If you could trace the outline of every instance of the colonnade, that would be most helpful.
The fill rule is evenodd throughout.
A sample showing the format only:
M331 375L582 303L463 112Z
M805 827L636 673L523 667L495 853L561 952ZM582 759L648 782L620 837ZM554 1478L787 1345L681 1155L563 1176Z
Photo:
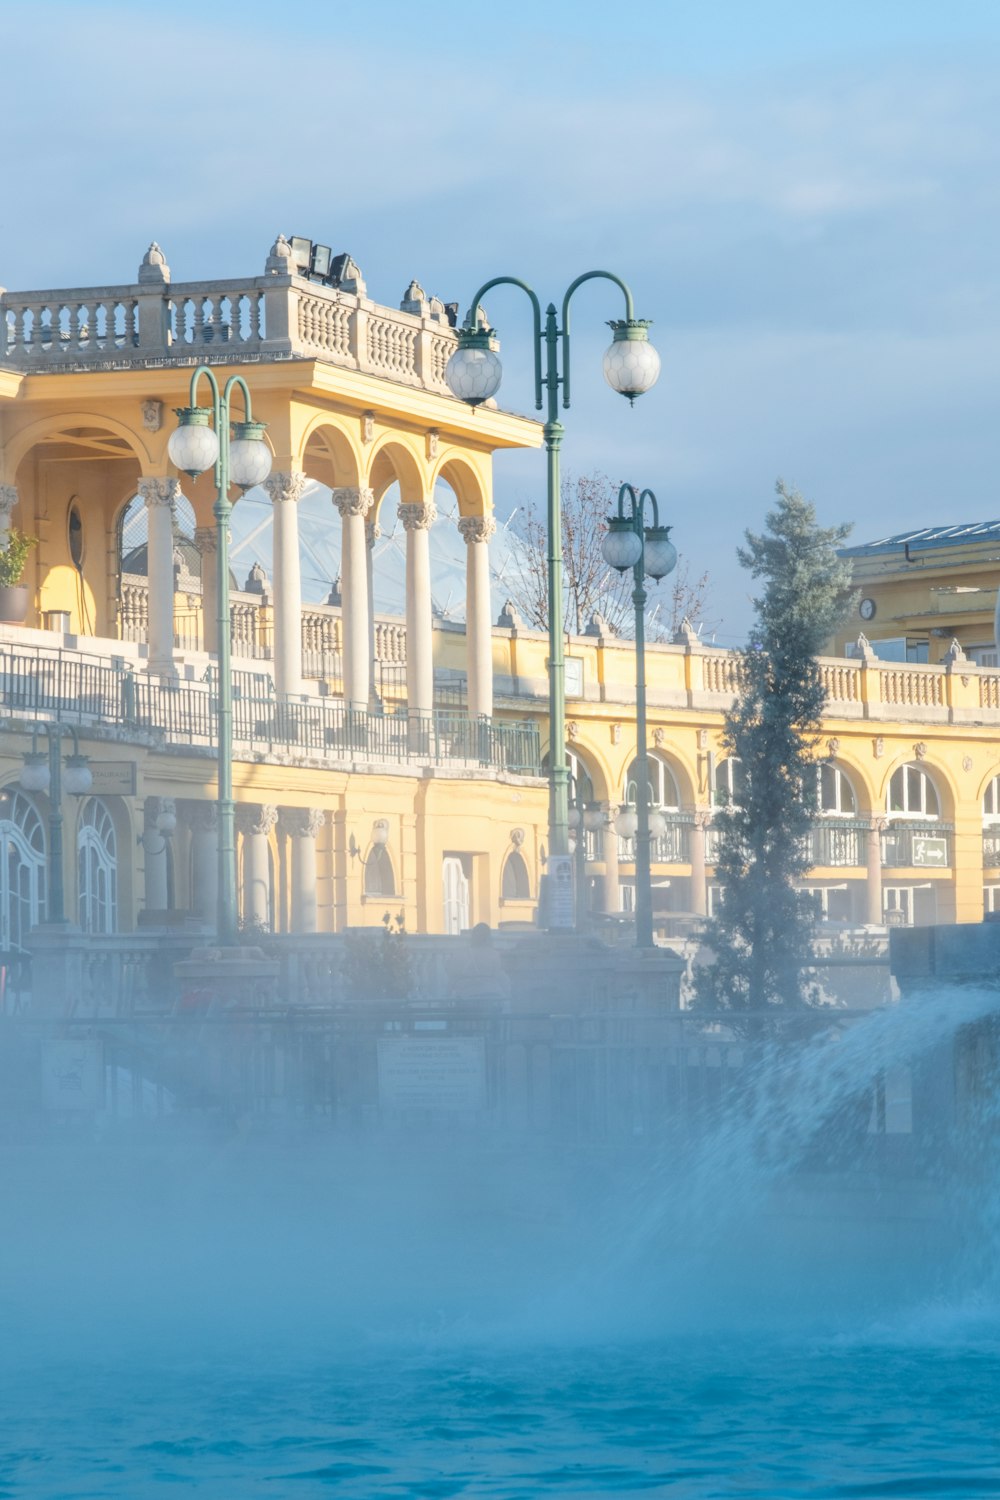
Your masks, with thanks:
M375 506L374 490L365 486L334 487L331 499L341 521L342 640L344 696L347 706L361 712L370 706L374 621L370 553L379 532L371 519ZM306 475L299 471L275 471L263 482L273 509L274 675L278 694L302 693L302 598L297 505L305 489ZM405 531L406 557L407 692L410 717L425 718L433 712L433 651L429 530L438 515L432 499L423 503L401 502L397 511ZM178 479L146 476L137 485L147 512L148 636L149 663L153 670L168 671L172 663L174 626L173 507L181 491ZM469 716L493 715L492 625L489 544L496 528L492 515L462 517L457 525L467 548L466 597ZM205 650L217 649L216 533L214 527L198 527L194 539L202 561L202 595Z

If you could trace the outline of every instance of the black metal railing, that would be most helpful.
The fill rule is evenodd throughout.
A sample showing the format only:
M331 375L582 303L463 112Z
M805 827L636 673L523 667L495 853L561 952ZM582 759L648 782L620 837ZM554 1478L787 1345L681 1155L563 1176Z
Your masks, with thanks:
M953 863L953 850L954 830L952 825L938 822L893 823L881 834L882 866L888 868L910 867L949 869Z
M532 722L499 720L440 710L424 716L410 716L404 704L382 712L358 711L337 697L278 697L268 675L237 671L233 676L233 740L237 753L283 752L345 760L371 759L442 764L457 762L533 776L542 774L538 726ZM213 669L200 681L136 672L123 659L91 658L79 652L13 649L0 649L0 704L8 713L29 718L54 718L84 727L89 724L161 734L168 742L213 747L216 735L217 675Z

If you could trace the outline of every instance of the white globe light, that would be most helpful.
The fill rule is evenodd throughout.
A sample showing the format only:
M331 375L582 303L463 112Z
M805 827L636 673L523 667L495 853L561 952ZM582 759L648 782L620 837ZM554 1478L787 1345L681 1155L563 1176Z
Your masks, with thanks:
M66 757L63 781L65 788L70 794L80 796L85 795L91 791L93 784L93 777L87 756L76 754L72 754Z
M654 809L649 812L649 829L651 838L655 840L662 839L666 832L667 826L666 819L662 812Z
M168 456L177 469L195 477L215 465L219 455L219 440L214 428L210 425L212 413L208 408L175 408L180 423L168 439Z
M587 808L584 813L584 828L590 832L596 832L602 828L604 821L604 814L600 806L592 807Z
M631 523L618 517L609 519L607 532L602 541L602 555L607 563L620 572L624 572L636 565L642 553L642 542Z
M40 792L48 792L50 783L50 774L47 757L43 752L27 752L24 757L24 764L19 775L19 785L25 791L33 793Z
M652 578L658 580L666 576L674 570L677 562L677 552L669 538L670 527L649 527L645 534L644 567L645 573Z
M581 814L578 807L573 806L569 808L567 815L567 824L569 828L575 830L580 826L581 820Z
M660 374L660 357L648 340L649 322L635 319L614 321L609 324L613 331L613 343L604 354L603 363L604 375L612 389L627 397L631 403L655 384Z
M445 374L446 383L453 394L467 404L475 406L491 398L500 387L502 376L502 366L496 351L496 342L490 330L481 329L476 331L464 330L459 334L459 344L447 363Z
M638 827L638 817L634 808L624 807L617 815L615 821L615 828L620 837L628 839L634 838Z
M271 471L272 461L271 453L263 439L266 424L249 421L235 424L229 448L229 476L231 481L244 491L262 482Z

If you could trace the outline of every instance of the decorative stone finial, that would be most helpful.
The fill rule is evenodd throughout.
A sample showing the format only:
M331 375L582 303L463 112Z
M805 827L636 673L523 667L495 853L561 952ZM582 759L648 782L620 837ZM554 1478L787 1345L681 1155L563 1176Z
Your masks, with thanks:
M524 620L514 601L507 599L504 603L497 619L497 626L515 630L524 629Z
M945 663L952 666L965 663L967 662L967 657L958 640L953 637L944 657Z
M340 274L339 285L343 291L360 296L364 296L366 292L366 285L361 270L351 256L347 255L343 269Z
M614 637L616 633L609 620L600 611L595 611L584 629L583 636L590 638Z
M254 562L245 581L243 592L265 595L269 592L266 572L259 562Z
M681 645L689 648L699 644L699 636L689 617L685 616L671 638L674 645Z
M138 271L138 284L167 285L170 281L170 270L164 255L157 242L153 241L144 256Z
M293 269L291 246L283 234L279 234L272 246L265 264L265 274L280 274L285 275L292 274Z
M870 642L863 632L858 636L854 655L865 661L873 661L877 659L876 654Z
M419 316L426 316L430 310L425 292L419 283L414 279L410 283L404 294L400 304L400 310Z

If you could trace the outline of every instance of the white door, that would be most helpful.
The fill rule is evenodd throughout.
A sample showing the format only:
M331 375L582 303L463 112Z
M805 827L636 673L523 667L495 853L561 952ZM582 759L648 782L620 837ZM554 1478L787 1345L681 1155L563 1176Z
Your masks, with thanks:
M455 935L469 928L470 884L463 867L462 860L454 856L446 856L443 861L444 931L448 935Z

